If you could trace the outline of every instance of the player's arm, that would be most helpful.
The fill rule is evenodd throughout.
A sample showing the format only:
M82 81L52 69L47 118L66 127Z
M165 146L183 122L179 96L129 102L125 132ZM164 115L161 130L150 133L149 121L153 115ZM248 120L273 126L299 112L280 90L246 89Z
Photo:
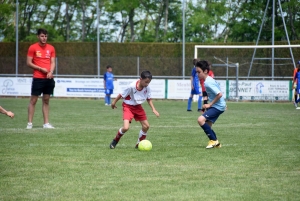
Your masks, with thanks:
M55 57L51 57L50 62L50 70L51 71L47 72L47 78L53 78L53 74L55 69Z
M37 70L43 72L44 72L45 69L44 69L37 65L32 62L33 61L33 57L29 56L27 56L27 62L26 62L28 67L34 69L32 70Z
M191 77L191 89L194 90L194 84L193 86L194 81L194 77L192 75Z
M119 95L115 98L111 104L111 107L112 109L117 108L116 103L122 98L121 94L117 94Z
M106 74L104 74L103 83L104 89L106 89Z
M215 103L222 97L222 93L220 92L217 94L216 94L215 98L209 103L208 104L204 104L203 107L207 109L208 108L209 108Z
M7 111L3 108L0 106L0 111L1 113L6 115L12 118L14 117L14 113L10 112L12 111Z
M153 112L157 117L159 117L159 113L158 112L155 108L153 104L152 99L147 99L147 101Z

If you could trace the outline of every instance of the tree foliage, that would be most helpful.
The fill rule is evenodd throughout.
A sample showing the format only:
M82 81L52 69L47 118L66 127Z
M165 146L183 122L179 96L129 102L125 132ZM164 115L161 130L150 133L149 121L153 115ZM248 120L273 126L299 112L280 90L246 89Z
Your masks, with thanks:
M38 27L45 27L49 32L49 41L97 41L97 27L99 23L100 37L100 42L173 42L177 43L182 41L183 13L183 0L99 0L99 19L97 15L97 0L21 0L17 1L9 0L0 0L0 41L14 41L16 36L16 27L17 5L19 10L18 14L19 24L18 22L19 41L36 41L35 33ZM273 1L275 1L275 41L283 41L287 40L284 27L283 18L287 28L288 36L290 40L299 40L300 26L300 4L299 0L281 0L279 5L278 0L269 0L269 5L267 5L268 0L186 0L185 11L185 41L190 42L208 43L219 42L252 42L257 40L260 27L263 24L260 41L270 41L272 38L272 11ZM263 22L263 18L265 9L266 13L265 21ZM279 11L281 6L283 12Z

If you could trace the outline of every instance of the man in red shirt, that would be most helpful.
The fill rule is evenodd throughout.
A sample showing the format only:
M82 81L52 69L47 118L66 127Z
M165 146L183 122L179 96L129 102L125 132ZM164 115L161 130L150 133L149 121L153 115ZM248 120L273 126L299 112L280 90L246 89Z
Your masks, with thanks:
M294 68L293 76L293 89L295 89L294 92L294 104L297 109L298 105L297 105L296 101L298 98L297 88L294 84L295 83L297 83L297 79L294 79L296 74L297 74L298 70L299 67L300 69L300 62L299 60L296 64L296 68Z
M206 104L208 104L208 95L205 88L204 84L204 80L202 79L200 79L200 83L202 88L203 98L203 105ZM212 70L211 69L212 66L210 62L209 61L209 65L210 71L209 69L208 76L209 76L213 78L214 78L214 74ZM205 109L203 108L201 109L204 114L205 110Z
M38 42L30 46L28 50L27 57L27 66L33 69L33 78L31 90L31 96L30 101L28 107L28 120L27 129L31 129L33 125L32 126L33 115L34 117L35 106L39 96L43 93L42 102L42 108L44 120L43 128L54 128L49 122L49 106L50 96L53 92L55 86L55 82L53 78L53 72L55 68L55 48L51 45L47 43L47 30L43 29L38 29L37 34Z

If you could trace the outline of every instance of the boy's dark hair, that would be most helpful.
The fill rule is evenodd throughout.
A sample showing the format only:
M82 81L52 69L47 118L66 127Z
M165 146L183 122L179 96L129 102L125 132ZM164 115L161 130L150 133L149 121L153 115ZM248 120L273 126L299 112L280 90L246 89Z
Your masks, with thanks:
M149 78L151 81L152 77L152 73L151 75L150 71L143 71L141 74L141 78L144 79Z
M107 65L106 68L109 69L107 68L112 68L112 66L111 65Z
M43 34L47 35L48 33L46 29L41 28L37 30L37 35Z
M194 58L193 61L193 62L194 67L199 60L198 58Z
M207 74L209 72L210 68L210 67L208 62L204 60L200 60L202 61L198 61L196 64L196 68L197 67L201 68L203 72L206 70L207 70Z

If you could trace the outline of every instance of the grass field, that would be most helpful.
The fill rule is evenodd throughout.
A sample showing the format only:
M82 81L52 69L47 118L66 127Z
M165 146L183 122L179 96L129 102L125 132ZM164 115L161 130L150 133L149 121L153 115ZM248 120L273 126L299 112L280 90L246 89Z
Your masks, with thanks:
M32 130L26 130L28 99L0 98L0 105L16 114L14 120L0 114L0 200L154 200L224 200L228 201L255 200L300 200L300 133L299 124L300 110L295 110L293 103L245 103L229 102L227 111L221 115L214 127L223 148L206 150L208 139L197 123L199 113L195 111L197 103L193 103L194 112L186 112L186 101L153 100L155 105L161 116L157 119L146 103L143 105L147 112L150 124L148 139L153 143L153 149L149 152L141 152L134 148L140 128L139 122L133 122L130 129L121 140L114 150L109 149L109 144L122 124L122 114L121 101L117 104L118 108L114 110L104 105L103 100L78 99L51 99L50 121L57 129L42 129L41 99L37 103Z

